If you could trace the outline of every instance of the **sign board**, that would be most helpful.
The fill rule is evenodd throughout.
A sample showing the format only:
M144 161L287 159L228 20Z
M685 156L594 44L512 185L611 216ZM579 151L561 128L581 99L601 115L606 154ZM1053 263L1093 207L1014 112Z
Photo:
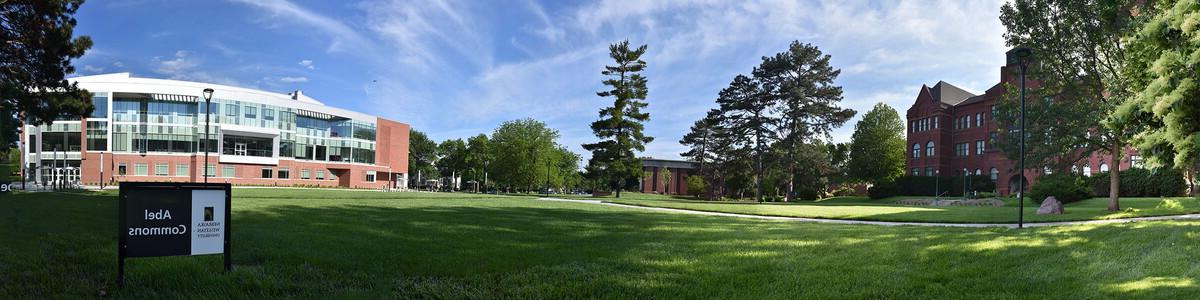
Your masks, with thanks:
M118 283L123 283L125 259L131 257L145 257L223 254L225 271L230 269L230 220L231 186L227 183L169 183L121 182L119 194L119 258Z
M12 184L8 182L0 182L0 193L6 193L10 192L13 188Z

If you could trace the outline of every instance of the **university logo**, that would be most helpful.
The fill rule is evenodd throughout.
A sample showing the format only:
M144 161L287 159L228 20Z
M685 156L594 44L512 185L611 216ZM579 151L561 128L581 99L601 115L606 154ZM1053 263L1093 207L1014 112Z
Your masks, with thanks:
M213 213L214 215L214 208L211 206L206 206L208 207L204 207L204 220L205 222L209 222L213 221L214 218Z

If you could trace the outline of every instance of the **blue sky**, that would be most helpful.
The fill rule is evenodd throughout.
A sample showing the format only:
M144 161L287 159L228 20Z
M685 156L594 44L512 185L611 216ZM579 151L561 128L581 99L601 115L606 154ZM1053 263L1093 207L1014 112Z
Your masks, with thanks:
M79 10L77 34L91 35L96 45L75 63L80 75L131 71L135 76L212 82L279 92L301 91L328 104L405 122L439 140L489 133L502 121L531 117L544 121L563 135L559 142L588 157L579 144L596 140L588 127L602 106L611 105L611 99L597 98L609 44L626 39L637 44L648 44L649 111L652 116L645 133L656 138L643 155L674 159L685 149L676 142L714 103L717 92L739 74L748 74L763 56L783 51L792 40L815 44L833 57L833 65L843 71L837 82L844 87L844 106L862 112L883 101L904 114L922 85L944 80L978 94L998 81L1005 48L998 16L1002 1L792 1L788 0L696 1L668 0L653 1L427 0L379 1L242 0L199 1L91 0ZM848 142L857 117L832 135L833 141Z

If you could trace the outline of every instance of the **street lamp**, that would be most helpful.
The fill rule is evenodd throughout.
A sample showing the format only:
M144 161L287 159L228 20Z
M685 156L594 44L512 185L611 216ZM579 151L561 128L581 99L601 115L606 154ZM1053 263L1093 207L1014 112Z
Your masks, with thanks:
M1028 63L1028 59L1032 54L1032 49L1025 47L1021 47L1014 50L1020 67L1020 82L1021 86L1020 97L1020 104L1021 108L1020 115L1020 148L1019 169L1018 174L1020 177L1018 195L1019 213L1018 228L1023 228L1023 224L1024 192L1026 184L1024 174L1026 168L1025 164L1026 138L1026 102L1025 97L1026 85L1025 81Z
M206 105L205 110L206 121L205 136L203 143L205 151L205 161L203 167L204 171L203 175L204 179L204 183L207 183L209 175L208 173L209 151L208 142L209 144L209 139L211 103L211 98L214 90L210 88L205 88L202 93Z

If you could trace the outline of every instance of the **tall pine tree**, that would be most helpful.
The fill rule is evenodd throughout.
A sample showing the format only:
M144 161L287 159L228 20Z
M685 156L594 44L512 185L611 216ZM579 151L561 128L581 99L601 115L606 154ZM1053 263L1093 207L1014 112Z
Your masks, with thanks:
M610 56L617 65L606 66L602 74L609 77L602 82L612 89L596 93L601 97L614 97L613 106L604 108L599 111L600 119L590 124L594 134L602 140L596 143L581 145L587 150L592 152L592 157L589 161L589 170L600 170L612 185L619 199L621 191L631 179L636 178L642 174L641 160L635 156L634 151L644 151L646 143L652 142L653 137L645 136L642 132L644 127L643 123L649 121L649 114L641 111L647 106L646 99L648 94L647 79L641 73L646 67L646 62L640 59L646 51L647 46L643 45L630 50L629 40L610 45Z

